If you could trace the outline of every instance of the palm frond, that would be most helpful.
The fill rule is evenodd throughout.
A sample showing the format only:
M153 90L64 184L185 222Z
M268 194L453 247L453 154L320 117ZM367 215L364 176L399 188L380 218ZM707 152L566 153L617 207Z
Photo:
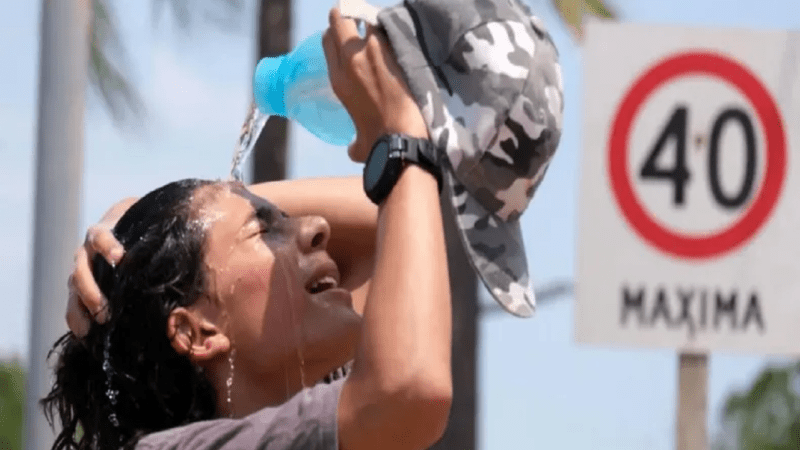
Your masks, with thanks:
M116 22L107 0L92 0L93 14L93 19L90 30L90 48L89 71L90 83L98 93L112 119L117 126L128 126L136 124L142 120L146 114L144 103L138 91L131 83L125 73L126 65L126 53L118 34ZM112 62L112 57L117 63Z
M617 13L603 0L552 0L553 5L568 27L577 41L581 42L584 36L583 21L585 16L589 15L605 19L613 19L617 18Z
M585 5L588 12L593 15L598 17L607 19L611 19L616 17L616 13L607 5L601 0L585 0Z
M109 0L92 0L93 18L90 29L90 39L89 80L91 85L98 93L113 121L119 127L139 126L146 117L146 107L139 92L130 80L125 47L119 35L117 23ZM193 25L192 11L203 11L205 21L214 23L218 27L230 30L236 27L233 18L241 16L244 6L244 0L207 0L219 7L217 13L208 8L197 8L197 2L186 0L154 0L154 24L158 17L158 13L166 2L171 8L171 15L181 29L185 30ZM224 18L222 11L228 11Z
M190 30L195 21L195 16L201 14L203 18L206 22L212 23L219 28L228 29L233 29L238 27L235 19L241 17L244 6L244 0L207 0L208 5L203 5L196 0L153 0L153 24L157 23L162 14L166 6L172 11L170 15L175 21L179 28L184 31ZM212 4L215 8L211 8Z

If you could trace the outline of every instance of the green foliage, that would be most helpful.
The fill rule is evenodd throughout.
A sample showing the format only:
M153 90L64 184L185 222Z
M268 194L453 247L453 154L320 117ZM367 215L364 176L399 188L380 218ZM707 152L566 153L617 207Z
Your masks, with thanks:
M613 9L603 0L551 0L554 6L561 16L565 23L571 30L576 40L581 41L584 33L583 24L583 20L586 15L593 16L604 19L616 19L617 15Z
M24 369L18 361L0 362L0 450L22 450L22 431L24 411Z
M728 450L800 450L800 363L784 366L766 368L756 379L747 391L734 393L727 399L723 412L723 427L724 431L717 448Z

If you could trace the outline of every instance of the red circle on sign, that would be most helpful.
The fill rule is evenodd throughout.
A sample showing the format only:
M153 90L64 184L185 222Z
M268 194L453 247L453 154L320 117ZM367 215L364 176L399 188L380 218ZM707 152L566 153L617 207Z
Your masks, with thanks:
M748 241L768 219L776 204L783 186L786 168L786 142L781 118L775 101L756 77L746 68L734 60L718 54L703 52L691 52L676 55L663 60L640 77L625 96L614 119L609 142L608 165L611 184L616 200L626 220L643 239L665 253L684 258L703 259L717 257L733 250ZM668 229L657 222L649 215L636 195L628 173L629 159L627 150L633 121L648 98L658 87L669 81L687 75L708 75L720 78L736 87L752 103L761 124L766 142L766 167L759 192L743 216L728 227L718 232L702 236L685 234Z

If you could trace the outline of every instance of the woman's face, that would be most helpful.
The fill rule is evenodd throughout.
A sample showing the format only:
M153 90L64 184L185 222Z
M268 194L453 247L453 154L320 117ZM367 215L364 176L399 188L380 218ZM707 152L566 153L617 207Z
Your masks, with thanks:
M289 218L274 205L248 192L240 185L226 184L200 209L200 218L208 223L205 256L210 298L216 299L223 316L220 321L236 352L236 372L246 371L264 377L281 377L296 373L301 364L307 377L321 377L351 359L360 330L360 316L353 310L350 292L338 288L339 276L337 267L326 251L331 229L322 217L308 217ZM316 380L306 379L307 384Z

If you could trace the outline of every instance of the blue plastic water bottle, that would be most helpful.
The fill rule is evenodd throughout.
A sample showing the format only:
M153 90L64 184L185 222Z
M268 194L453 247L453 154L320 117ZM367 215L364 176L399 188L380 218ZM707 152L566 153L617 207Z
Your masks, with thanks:
M282 116L298 122L309 131L327 143L339 146L347 146L355 137L355 128L347 111L332 90L322 43L322 32L318 32L303 40L292 52L280 56L263 58L257 65L253 81L255 102L260 110L265 114Z

